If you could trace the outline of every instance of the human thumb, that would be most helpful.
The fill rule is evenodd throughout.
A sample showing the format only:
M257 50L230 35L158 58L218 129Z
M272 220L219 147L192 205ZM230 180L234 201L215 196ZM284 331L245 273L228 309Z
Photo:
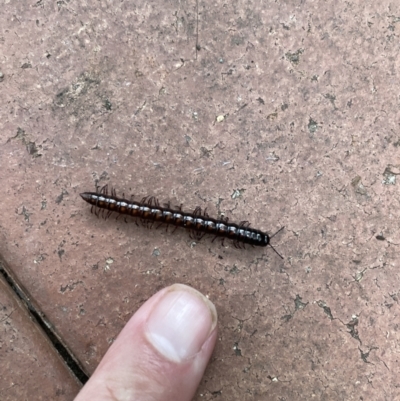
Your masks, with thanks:
M142 305L125 326L102 360L90 379L77 396L75 401L86 401L90 400L103 401L129 401L133 400L150 401L188 401L192 399L201 379L216 342L217 332L217 314L214 305L202 294L190 287L180 284L175 284L158 292Z

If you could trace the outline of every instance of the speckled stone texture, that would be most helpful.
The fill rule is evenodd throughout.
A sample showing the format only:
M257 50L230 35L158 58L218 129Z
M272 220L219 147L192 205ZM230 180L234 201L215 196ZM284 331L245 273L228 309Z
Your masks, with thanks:
M400 82L400 3L393 1L280 1L274 2L168 1L64 1L12 2L5 0L0 15L0 96L0 181L1 185L0 252L90 375L133 312L158 289L175 282L187 283L209 296L219 312L219 341L195 400L400 400L399 266ZM207 206L209 215L223 213L233 221L247 220L270 234L285 226L272 243L286 257L283 261L270 249L235 249L230 242L192 241L184 231L151 230L121 221L96 219L78 193L94 189L96 182L139 197L150 194L188 209ZM24 373L25 365L15 361L15 372Z

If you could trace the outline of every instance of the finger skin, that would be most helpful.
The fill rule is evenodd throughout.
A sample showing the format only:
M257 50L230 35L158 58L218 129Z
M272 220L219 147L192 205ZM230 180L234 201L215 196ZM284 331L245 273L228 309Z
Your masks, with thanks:
M180 284L176 284L160 291L143 304L126 325L108 351L90 379L78 395L74 401L96 400L101 401L131 401L135 400L146 401L188 401L192 399L214 348L217 336L217 317L214 305L200 293L190 287ZM204 325L199 327L195 333L199 338L190 343L193 349L199 348L195 353L184 358L167 357L153 342L152 338L149 334L152 325L151 321L167 299L172 297L179 298L182 294L183 300L193 299L200 309L204 303L210 314L210 322L208 326L207 312L205 314Z

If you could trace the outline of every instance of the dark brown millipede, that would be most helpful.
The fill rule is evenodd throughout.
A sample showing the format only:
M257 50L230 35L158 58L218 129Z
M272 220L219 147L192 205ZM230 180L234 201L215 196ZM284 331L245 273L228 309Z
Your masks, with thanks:
M200 207L196 207L192 213L182 211L182 205L175 209L171 208L169 203L161 207L159 201L153 196L143 198L140 202L118 197L116 193L115 189L111 189L111 194L108 194L108 186L106 185L96 192L86 192L79 194L83 199L92 205L92 210L98 217L100 209L102 212L102 216L107 218L114 212L124 215L140 218L143 224L150 224L150 228L155 223L165 224L188 229L191 235L194 239L199 240L206 234L211 234L215 236L214 240L218 237L231 239L236 248L240 248L246 244L263 247L270 246L283 260L283 258L270 243L271 239L285 227L280 228L274 235L270 236L266 233L250 227L250 223L244 220L238 224L233 223L229 223L228 218L214 219L207 214L206 209L203 212ZM103 211L108 211L105 215Z

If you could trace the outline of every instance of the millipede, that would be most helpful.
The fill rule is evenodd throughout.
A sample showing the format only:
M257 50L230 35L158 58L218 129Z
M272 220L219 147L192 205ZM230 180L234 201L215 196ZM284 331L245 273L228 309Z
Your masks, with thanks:
M238 224L229 222L227 217L216 219L209 216L205 208L203 211L200 207L196 207L193 212L184 212L181 205L175 209L171 208L170 202L160 207L158 199L153 196L148 196L143 198L139 201L125 199L123 194L122 198L117 196L116 190L112 187L110 195L108 192L108 185L104 185L101 189L97 188L96 192L85 192L80 194L83 200L92 205L91 212L106 218L110 217L113 212L123 215L139 218L143 225L151 228L154 223L158 223L157 228L164 223L168 226L181 227L189 230L191 238L199 240L206 234L214 235L213 241L219 237L223 240L226 238L233 241L233 245L237 248L244 248L246 244L253 246L258 246L263 247L270 246L279 257L283 259L276 249L271 245L270 240L285 227L281 227L274 235L270 236L266 233L258 229L250 228L250 223L247 221L243 221Z

